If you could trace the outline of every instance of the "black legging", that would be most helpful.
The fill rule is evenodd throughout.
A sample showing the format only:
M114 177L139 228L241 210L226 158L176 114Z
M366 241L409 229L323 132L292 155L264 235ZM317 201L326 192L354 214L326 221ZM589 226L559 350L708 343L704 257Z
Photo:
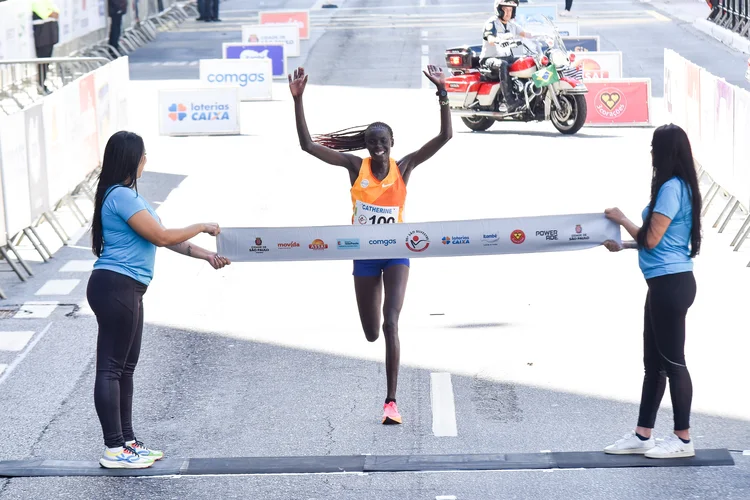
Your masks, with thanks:
M565 9L565 10L570 11L572 7L573 1L574 0L566 0Z
M696 296L696 283L692 271L661 276L647 280L648 290L645 307L644 330L644 376L638 426L648 428L654 428L657 412L666 388L666 378L669 378L670 392L674 415L674 431L688 430L692 397L692 381L686 365L684 353L686 315Z
M135 440L132 421L133 375L140 353L143 325L143 307L142 298L148 287L139 282L119 273L101 269L92 271L87 290L87 298L91 308L96 315L99 328L97 345L96 376L94 395L95 406L102 428L106 447L112 448L122 446L128 441Z

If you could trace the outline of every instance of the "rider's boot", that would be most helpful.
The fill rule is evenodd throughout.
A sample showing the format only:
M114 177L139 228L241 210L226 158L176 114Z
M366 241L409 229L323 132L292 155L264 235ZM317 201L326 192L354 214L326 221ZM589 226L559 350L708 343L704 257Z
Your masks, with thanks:
M512 85L507 64L503 64L501 68L499 68L499 75L501 88L507 109L507 112L513 112L522 106L523 104L516 96L512 89Z

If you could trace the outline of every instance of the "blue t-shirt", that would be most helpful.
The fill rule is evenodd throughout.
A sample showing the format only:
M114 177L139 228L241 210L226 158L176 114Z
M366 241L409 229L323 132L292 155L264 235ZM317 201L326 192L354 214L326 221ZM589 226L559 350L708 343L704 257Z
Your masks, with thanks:
M102 208L101 217L103 229L103 250L101 255L94 265L94 269L104 269L120 273L130 277L148 286L153 276L156 250L156 246L142 237L131 228L127 221L135 214L146 209L156 220L160 220L147 201L134 190L123 186L114 186L108 189Z
M644 248L639 250L639 265L646 279L652 278L664 275L693 271L693 262L690 256L690 248L692 225L692 206L689 186L678 177L674 177L662 185L657 195L654 213L659 213L671 219L671 222L658 245L650 250ZM648 206L642 211L642 218L645 222L648 212Z

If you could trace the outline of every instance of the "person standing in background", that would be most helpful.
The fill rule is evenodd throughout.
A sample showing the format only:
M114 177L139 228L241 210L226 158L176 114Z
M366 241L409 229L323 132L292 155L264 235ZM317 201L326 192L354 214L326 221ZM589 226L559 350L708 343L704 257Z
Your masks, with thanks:
M108 0L108 14L111 19L109 41L109 45L120 52L119 41L122 29L122 18L127 11L127 0ZM116 58L118 54L114 54Z
M565 10L559 14L562 16L565 17L571 16L571 12L573 1L574 0L566 0L565 3Z
M219 0L204 0L204 6L203 21L208 22L220 22L219 15Z
M197 0L197 8L199 13L199 17L195 19L197 20L195 21L206 21L208 20L208 16L206 14L206 0Z
M59 10L52 0L32 0L32 21L36 53L37 58L48 58L52 56L54 46L59 42ZM47 95L52 92L46 87L46 80L49 64L38 64L38 92L43 95Z

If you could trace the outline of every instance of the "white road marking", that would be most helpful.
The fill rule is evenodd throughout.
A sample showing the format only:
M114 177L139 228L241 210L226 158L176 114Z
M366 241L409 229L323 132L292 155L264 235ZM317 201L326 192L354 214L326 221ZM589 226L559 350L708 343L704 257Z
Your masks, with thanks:
M668 22L672 20L666 16L665 16L658 12L653 10L647 10L646 12L658 20L666 22Z
M48 318L59 304L57 301L45 302L32 302L25 302L14 316L14 319L27 319Z
M429 45L423 44L421 47L421 54L422 52L421 61L421 67L423 71L429 64ZM431 88L431 82L427 78L422 75L422 88ZM421 34L421 38L423 42L427 39L428 35L428 31L422 29Z
M93 260L72 260L66 263L60 270L60 272L88 272L93 270L93 266L96 261L92 259Z
M22 351L34 334L34 331L4 331L0 333L0 351Z
M457 500L457 497L452 495L443 495L435 497L436 500Z
M450 373L431 373L431 394L433 425L433 432L435 436L444 437L448 437L457 436L457 429L454 397Z
M0 384L2 384L10 375L15 369L23 360L33 348L44 336L49 330L52 325L51 321L27 346L25 350L13 360L13 362L5 368L2 372L2 376L0 376Z
M4 364L0 364L0 376L5 371L8 365Z
M80 279L72 279L68 280L48 280L34 295L67 295L71 293L81 281Z
M426 5L426 0L420 0L420 2L419 7L424 8Z

